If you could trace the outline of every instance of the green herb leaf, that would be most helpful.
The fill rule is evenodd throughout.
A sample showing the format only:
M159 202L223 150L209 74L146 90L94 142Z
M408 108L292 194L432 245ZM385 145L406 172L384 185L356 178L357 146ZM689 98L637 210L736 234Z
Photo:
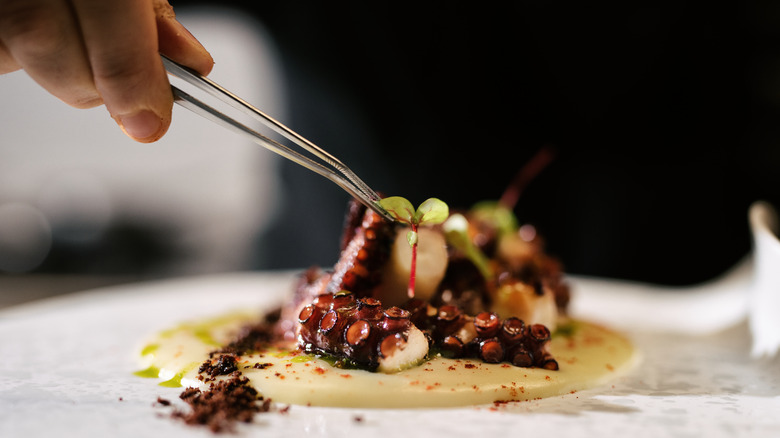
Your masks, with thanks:
M409 244L412 247L418 243L418 234L416 231L410 230L409 232L408 230L406 237Z
M462 251L466 256L477 268L486 280L490 280L493 276L493 272L488 258L471 240L468 233L468 221L462 214L453 214L443 225L447 241L451 245Z
M379 200L379 205L383 208L398 221L411 224L415 214L415 210L412 204L405 198L397 196L384 198Z
M419 225L433 225L443 223L449 216L449 209L446 203L436 198L429 198L419 206L415 214L415 219Z
M446 220L449 215L449 209L446 203L436 198L430 198L424 202L415 210L412 204L406 199L402 197L394 196L381 199L378 201L380 206L384 209L399 222L417 225L434 225L442 223Z
M495 201L483 201L474 205L471 209L471 214L475 220L485 222L492 223L502 234L516 232L519 226L517 218L511 210L501 205Z

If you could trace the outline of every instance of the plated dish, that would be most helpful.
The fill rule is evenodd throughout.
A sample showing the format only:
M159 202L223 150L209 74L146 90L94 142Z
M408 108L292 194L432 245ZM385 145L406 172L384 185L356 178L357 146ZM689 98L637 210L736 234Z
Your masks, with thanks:
M193 412L206 411L221 419L235 411L223 412L224 407L203 407L207 396L222 403L237 387L281 403L309 406L386 408L427 408L478 405L538 399L583 390L612 380L635 364L635 350L628 339L611 330L567 315L570 294L558 261L543 252L543 242L533 229L520 227L509 209L495 203L481 204L470 210L451 214L446 205L437 200L428 200L416 210L405 200L385 197L387 208L402 224L388 222L374 212L353 201L347 210L341 256L331 269L312 268L299 275L282 305L268 313L214 315L211 319L191 321L158 333L142 347L140 376L159 378L162 386L187 387L181 398L193 402ZM203 414L197 420L221 429ZM236 418L251 418L251 413L235 413Z

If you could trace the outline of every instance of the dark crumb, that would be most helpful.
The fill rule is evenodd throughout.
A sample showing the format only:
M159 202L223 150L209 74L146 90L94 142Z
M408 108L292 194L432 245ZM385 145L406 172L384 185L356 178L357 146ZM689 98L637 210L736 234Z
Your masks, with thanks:
M211 357L220 354L230 354L240 356L249 351L260 351L272 344L275 338L274 326L279 319L281 309L277 309L267 314L262 322L250 324L242 328L237 338L226 346L210 353Z
M238 370L237 365L237 356L226 354L221 354L215 363L210 360L208 360L201 365L198 371L200 373L204 373L213 378L219 375L228 375Z
M249 380L238 373L233 373L229 379L211 383L208 391L201 391L196 388L188 388L181 393L180 398L190 406L191 410L187 412L177 410L172 413L172 417L180 419L190 425L202 425L207 427L214 433L233 432L236 422L250 423L256 413L266 412L270 410L270 400L259 396L258 392L248 384Z
M274 325L279 319L280 309L267 314L263 322L245 326L234 341L223 347L209 353L209 359L200 365L198 379L210 385L204 392L197 388L187 388L180 394L180 398L189 405L190 411L176 409L170 414L174 418L179 419L190 425L202 425L217 433L235 431L235 425L239 422L250 423L256 413L267 412L271 409L271 400L263 398L249 383L248 378L244 377L239 369L239 357L248 351L259 351L270 346L274 337ZM251 367L262 369L270 367L271 363L257 363ZM172 404L159 398L157 402L164 406ZM223 380L218 380L217 376L229 376Z
M167 406L171 405L171 402L168 400L161 397L158 397L157 399L157 403L163 406Z
M258 369L265 369L273 365L272 363L255 363L253 366L253 368Z
M118 400L119 401L123 401L123 397L119 397Z
M357 415L353 417L353 421L356 423L362 423L364 420L363 416Z
M190 387L188 388L187 388L181 393L179 397L183 400L196 396L202 392L199 389Z
M278 409L279 414L288 414L290 410L291 406L290 404Z

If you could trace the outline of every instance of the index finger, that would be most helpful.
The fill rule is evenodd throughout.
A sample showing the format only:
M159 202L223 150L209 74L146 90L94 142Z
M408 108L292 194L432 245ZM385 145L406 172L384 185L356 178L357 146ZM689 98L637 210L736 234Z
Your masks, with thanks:
M167 76L159 56L158 38L153 0L72 0L73 8L81 26L83 39L92 71L95 85L111 115L130 137L143 142L155 141L164 135L170 124L173 98Z

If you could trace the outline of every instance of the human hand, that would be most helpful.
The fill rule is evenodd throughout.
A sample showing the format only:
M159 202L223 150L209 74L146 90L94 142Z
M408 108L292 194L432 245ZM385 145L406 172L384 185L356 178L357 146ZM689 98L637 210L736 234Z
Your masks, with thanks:
M77 108L89 108L104 104L111 115L127 135L140 142L153 142L162 137L170 126L173 98L167 76L160 58L160 53L205 75L211 71L213 60L208 52L175 18L172 6L165 0L0 0L0 74L22 69L46 90L66 103Z

